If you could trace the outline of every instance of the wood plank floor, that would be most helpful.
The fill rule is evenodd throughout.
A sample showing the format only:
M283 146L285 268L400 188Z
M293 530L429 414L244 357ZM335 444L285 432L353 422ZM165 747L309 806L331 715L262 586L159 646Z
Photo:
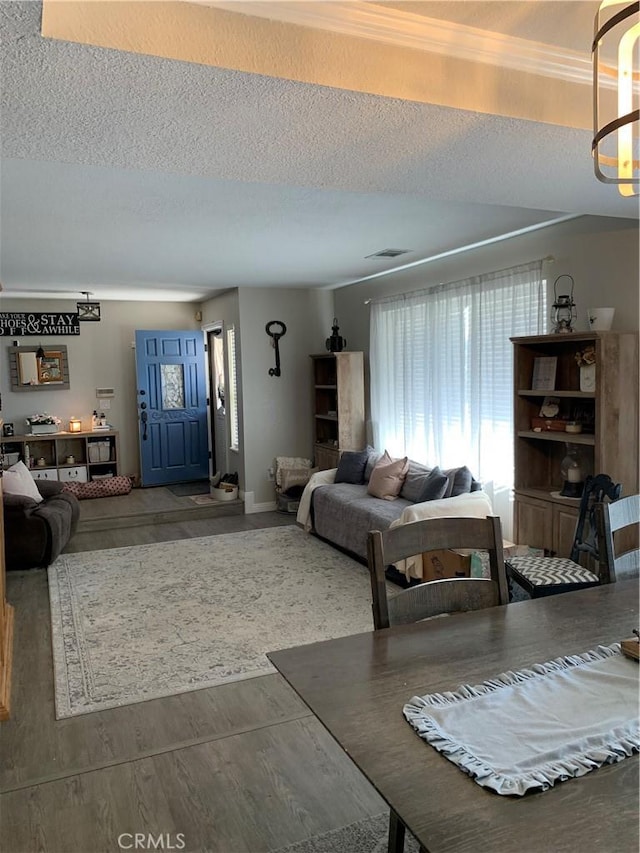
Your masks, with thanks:
M384 803L279 675L271 675L59 721L54 720L53 670L46 571L8 572L8 599L16 608L12 717L0 727L0 849L9 853L96 853L119 850L118 837L124 833L162 835L175 846L182 832L185 853L264 853L384 811ZM293 516L266 513L125 528L76 535L67 551L107 548L293 523Z

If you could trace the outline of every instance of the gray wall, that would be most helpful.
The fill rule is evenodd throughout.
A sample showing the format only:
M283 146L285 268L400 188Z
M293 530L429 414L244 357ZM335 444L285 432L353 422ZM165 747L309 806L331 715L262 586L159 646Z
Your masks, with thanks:
M311 353L324 351L324 342L330 331L325 319L331 315L333 298L330 292L322 295L301 289L266 289L249 287L239 289L241 355L243 396L242 412L245 482L245 503L248 512L269 508L275 499L274 484L268 480L267 469L273 466L276 456L293 456L312 457L311 367L309 357ZM288 329L280 341L281 377L269 376L269 369L275 365L275 353L265 327L269 321L282 321Z
M80 336L16 337L24 345L36 346L41 343L46 348L55 349L56 344L67 345L70 375L70 390L39 390L31 392L13 392L10 387L7 349L12 343L12 337L0 338L1 361L0 372L0 391L2 395L2 416L6 422L13 422L16 432L25 432L25 418L34 413L46 411L63 419L63 428L72 416L82 418L84 428L91 429L91 412L97 407L96 387L114 387L116 396L111 400L111 408L105 412L108 420L120 434L120 472L126 474L139 474L139 462L135 368L135 352L132 346L136 329L197 329L201 324L195 320L195 311L200 307L195 303L102 301L101 306L101 322L80 323ZM76 312L76 301L2 298L0 302L0 310L8 312L36 311Z

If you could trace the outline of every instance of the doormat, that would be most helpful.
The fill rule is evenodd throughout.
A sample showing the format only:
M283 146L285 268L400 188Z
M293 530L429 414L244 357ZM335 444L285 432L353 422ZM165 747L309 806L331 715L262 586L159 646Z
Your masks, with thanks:
M201 480L188 483L181 483L168 486L167 487L173 494L180 497L185 496L199 495L208 494L210 490L210 484L208 480Z
M98 551L63 554L48 568L55 680L56 714L58 719L139 702L275 672L265 653L270 651L373 630L369 573L364 566L294 525Z

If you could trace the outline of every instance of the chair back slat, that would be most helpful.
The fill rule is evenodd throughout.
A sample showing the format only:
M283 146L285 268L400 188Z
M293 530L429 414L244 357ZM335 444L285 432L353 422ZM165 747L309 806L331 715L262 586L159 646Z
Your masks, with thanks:
M384 531L370 531L368 537L368 560L371 580L374 627L378 629L397 624L406 624L444 613L478 609L508 603L508 593L504 563L500 519L492 516L485 519L469 518L438 518L415 522ZM425 552L449 548L481 550L488 550L491 579L461 578L443 579L414 585L392 597L387 597L385 570L390 565Z
M596 521L598 528L598 538L601 543L600 554L600 574L610 582L614 582L618 575L627 577L638 576L640 572L640 495L632 495L610 503L601 502L596 505ZM623 546L619 537L625 537Z
M500 604L499 590L497 584L491 580L474 578L436 579L402 591L387 601L389 625L409 624L435 616L482 609Z
M640 495L632 495L614 502L610 504L608 508L610 526L612 533L625 527L640 523Z

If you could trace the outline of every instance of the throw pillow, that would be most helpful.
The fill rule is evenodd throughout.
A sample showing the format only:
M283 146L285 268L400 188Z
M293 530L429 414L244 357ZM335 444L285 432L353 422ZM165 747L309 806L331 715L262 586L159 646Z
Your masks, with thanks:
M424 488L426 479L429 475L430 469L424 465L413 461L409 461L409 468L400 493L401 498L417 503Z
M381 453L371 446L367 444L368 457L364 477L365 482L368 482L374 467L382 457Z
M364 481L365 469L368 458L368 452L366 449L362 451L345 451L341 454L338 465L334 483L362 484Z
M422 502L426 501L439 500L443 498L448 487L449 479L441 470L437 465L424 480L422 492L419 495L416 502Z
M444 474L448 477L448 484L447 489L443 497L447 498L470 492L473 476L470 471L466 466L444 470Z
M3 490L8 494L20 495L31 498L37 503L41 503L43 499L29 470L21 460L3 472Z
M281 482L281 491L287 494L291 488L298 487L303 487L307 484L313 469L305 467L306 468L286 468L282 470L280 474Z
M393 461L386 451L372 471L367 490L370 495L387 500L394 500L398 497L408 470L409 465L407 457Z

